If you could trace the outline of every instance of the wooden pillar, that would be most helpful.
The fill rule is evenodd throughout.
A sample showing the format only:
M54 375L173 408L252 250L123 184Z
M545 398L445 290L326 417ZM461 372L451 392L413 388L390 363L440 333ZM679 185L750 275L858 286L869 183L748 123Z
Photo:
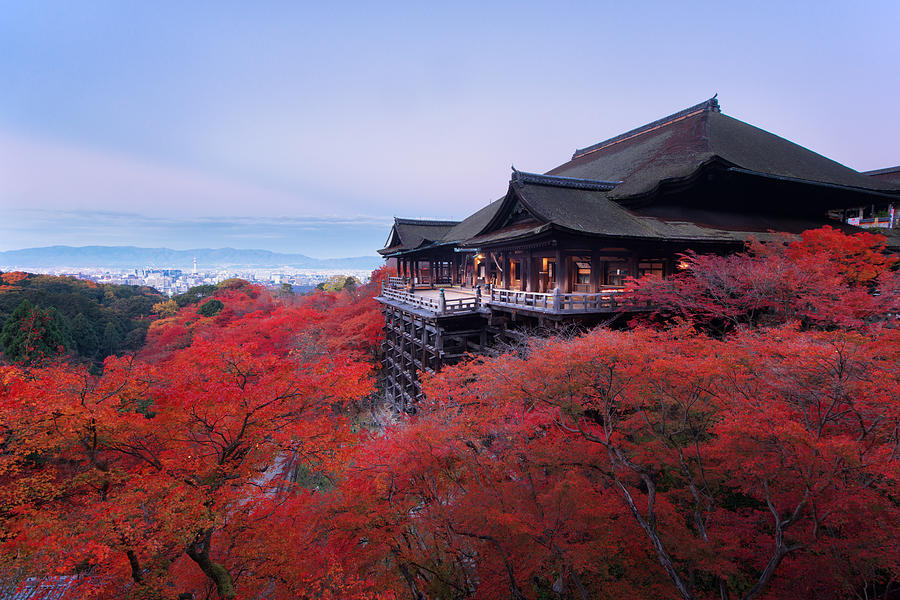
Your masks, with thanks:
M557 246L556 253L556 263L555 267L556 271L556 278L555 287L559 288L562 293L569 293L568 270L568 266L566 263L566 256L561 248Z
M506 251L502 253L502 287L505 289L510 289L511 287L510 258L509 253L510 252Z
M590 292L595 293L599 292L603 284L603 268L604 266L603 261L600 260L598 251L593 251L591 257Z
M526 291L527 286L528 276L527 253L521 253L519 256L519 291Z
M525 280L524 290L528 292L536 292L536 270L535 260L531 251L527 251L523 259L523 277Z
M455 252L451 257L450 267L451 271L450 275L451 277L451 284L455 286L458 284L458 257Z

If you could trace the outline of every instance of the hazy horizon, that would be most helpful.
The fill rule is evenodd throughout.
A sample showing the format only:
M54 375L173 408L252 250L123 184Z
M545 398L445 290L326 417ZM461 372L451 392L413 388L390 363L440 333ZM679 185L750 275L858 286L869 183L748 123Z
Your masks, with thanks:
M288 255L303 256L317 260L367 258L382 258L375 252L353 256L312 256L297 252L286 252L274 251L262 248L223 246L216 247L206 246L194 246L179 248L167 246L141 246L132 244L112 245L102 245L92 244L80 245L54 244L50 245L0 250L0 255L5 255L9 253L17 253L62 248L79 250L94 249L119 249L128 250L132 249L145 250L162 250L183 253L206 251L264 252L268 252L277 255Z
M856 6L841 2L756 3L751 6L701 3L506 3L298 5L276 3L245 5L126 4L95 1L14 3L5 7L0 37L0 250L60 245L129 245L145 247L234 247L330 257L371 255L385 243L393 216L460 220L505 193L511 166L541 173L567 160L575 148L585 147L719 94L722 111L861 171L900 165L897 60L900 55L900 4L881 0Z

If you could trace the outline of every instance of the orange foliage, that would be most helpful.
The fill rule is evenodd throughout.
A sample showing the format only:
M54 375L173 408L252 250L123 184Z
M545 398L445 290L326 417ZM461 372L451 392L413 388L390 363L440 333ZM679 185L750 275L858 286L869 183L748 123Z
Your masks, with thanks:
M53 365L43 369L2 368L0 372L0 444L13 450L0 456L0 508L4 554L0 568L25 568L34 575L88 570L92 575L78 590L79 597L120 597L126 589L142 597L168 597L172 590L222 597L249 597L265 588L268 598L296 598L303 585L332 589L331 597L370 597L340 593L354 577L340 572L337 563L325 564L318 585L307 575L272 593L271 572L259 567L259 579L246 575L246 566L258 562L261 540L274 534L260 516L277 513L298 486L290 476L297 468L324 476L342 469L355 436L346 421L347 407L372 391L371 363L357 358L370 354L373 341L330 342L315 332L340 330L329 321L374 308L374 303L351 307L366 300L339 294L328 302L343 312L339 315L277 302L264 289L233 281L216 295L226 306L214 319L201 319L192 305L151 325L151 346L140 361L108 358L101 378L71 366Z
M28 279L28 274L24 272L18 271L13 271L11 272L7 272L0 275L0 280L7 284L14 284L24 280Z
M216 316L202 319L193 305L153 324L140 360L108 359L100 378L73 367L0 367L0 573L89 573L79 597L168 597L183 592L206 598L661 598L883 597L900 577L900 549L894 532L900 519L900 332L889 317L896 274L875 241L821 230L789 245L753 245L748 253L730 258L690 257L691 271L651 291L685 320L665 330L593 331L571 339L534 340L506 356L474 358L423 381L427 397L417 414L385 430L366 433L348 410L373 391L372 366L380 341L381 318L373 298L385 269L360 289L281 299L245 282L232 281L213 296L225 305Z

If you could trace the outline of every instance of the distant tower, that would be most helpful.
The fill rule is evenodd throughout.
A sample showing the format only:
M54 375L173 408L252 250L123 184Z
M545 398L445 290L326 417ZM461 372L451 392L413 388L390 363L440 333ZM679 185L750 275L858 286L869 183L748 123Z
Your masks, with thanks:
M195 256L193 259L193 274L196 275L197 273L197 260Z

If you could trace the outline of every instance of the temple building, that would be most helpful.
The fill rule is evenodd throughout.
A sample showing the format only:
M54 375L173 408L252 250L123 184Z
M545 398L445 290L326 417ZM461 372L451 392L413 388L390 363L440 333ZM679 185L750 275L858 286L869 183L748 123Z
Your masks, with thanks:
M381 255L396 266L399 276L388 281L378 299L385 315L385 387L389 398L402 408L411 409L420 392L417 372L437 370L470 352L482 352L500 336L510 337L527 325L546 327L571 322L587 325L599 324L617 313L640 311L622 291L626 278L654 273L665 277L678 269L679 255L690 249L704 254L740 251L751 237L762 240L828 225L848 231L860 230L847 222L865 212L891 211L900 198L900 184L893 169L861 173L775 135L721 113L715 98L583 149L576 150L570 160L543 174L513 170L505 195L459 222L396 219ZM897 245L899 236L891 229L889 246Z

